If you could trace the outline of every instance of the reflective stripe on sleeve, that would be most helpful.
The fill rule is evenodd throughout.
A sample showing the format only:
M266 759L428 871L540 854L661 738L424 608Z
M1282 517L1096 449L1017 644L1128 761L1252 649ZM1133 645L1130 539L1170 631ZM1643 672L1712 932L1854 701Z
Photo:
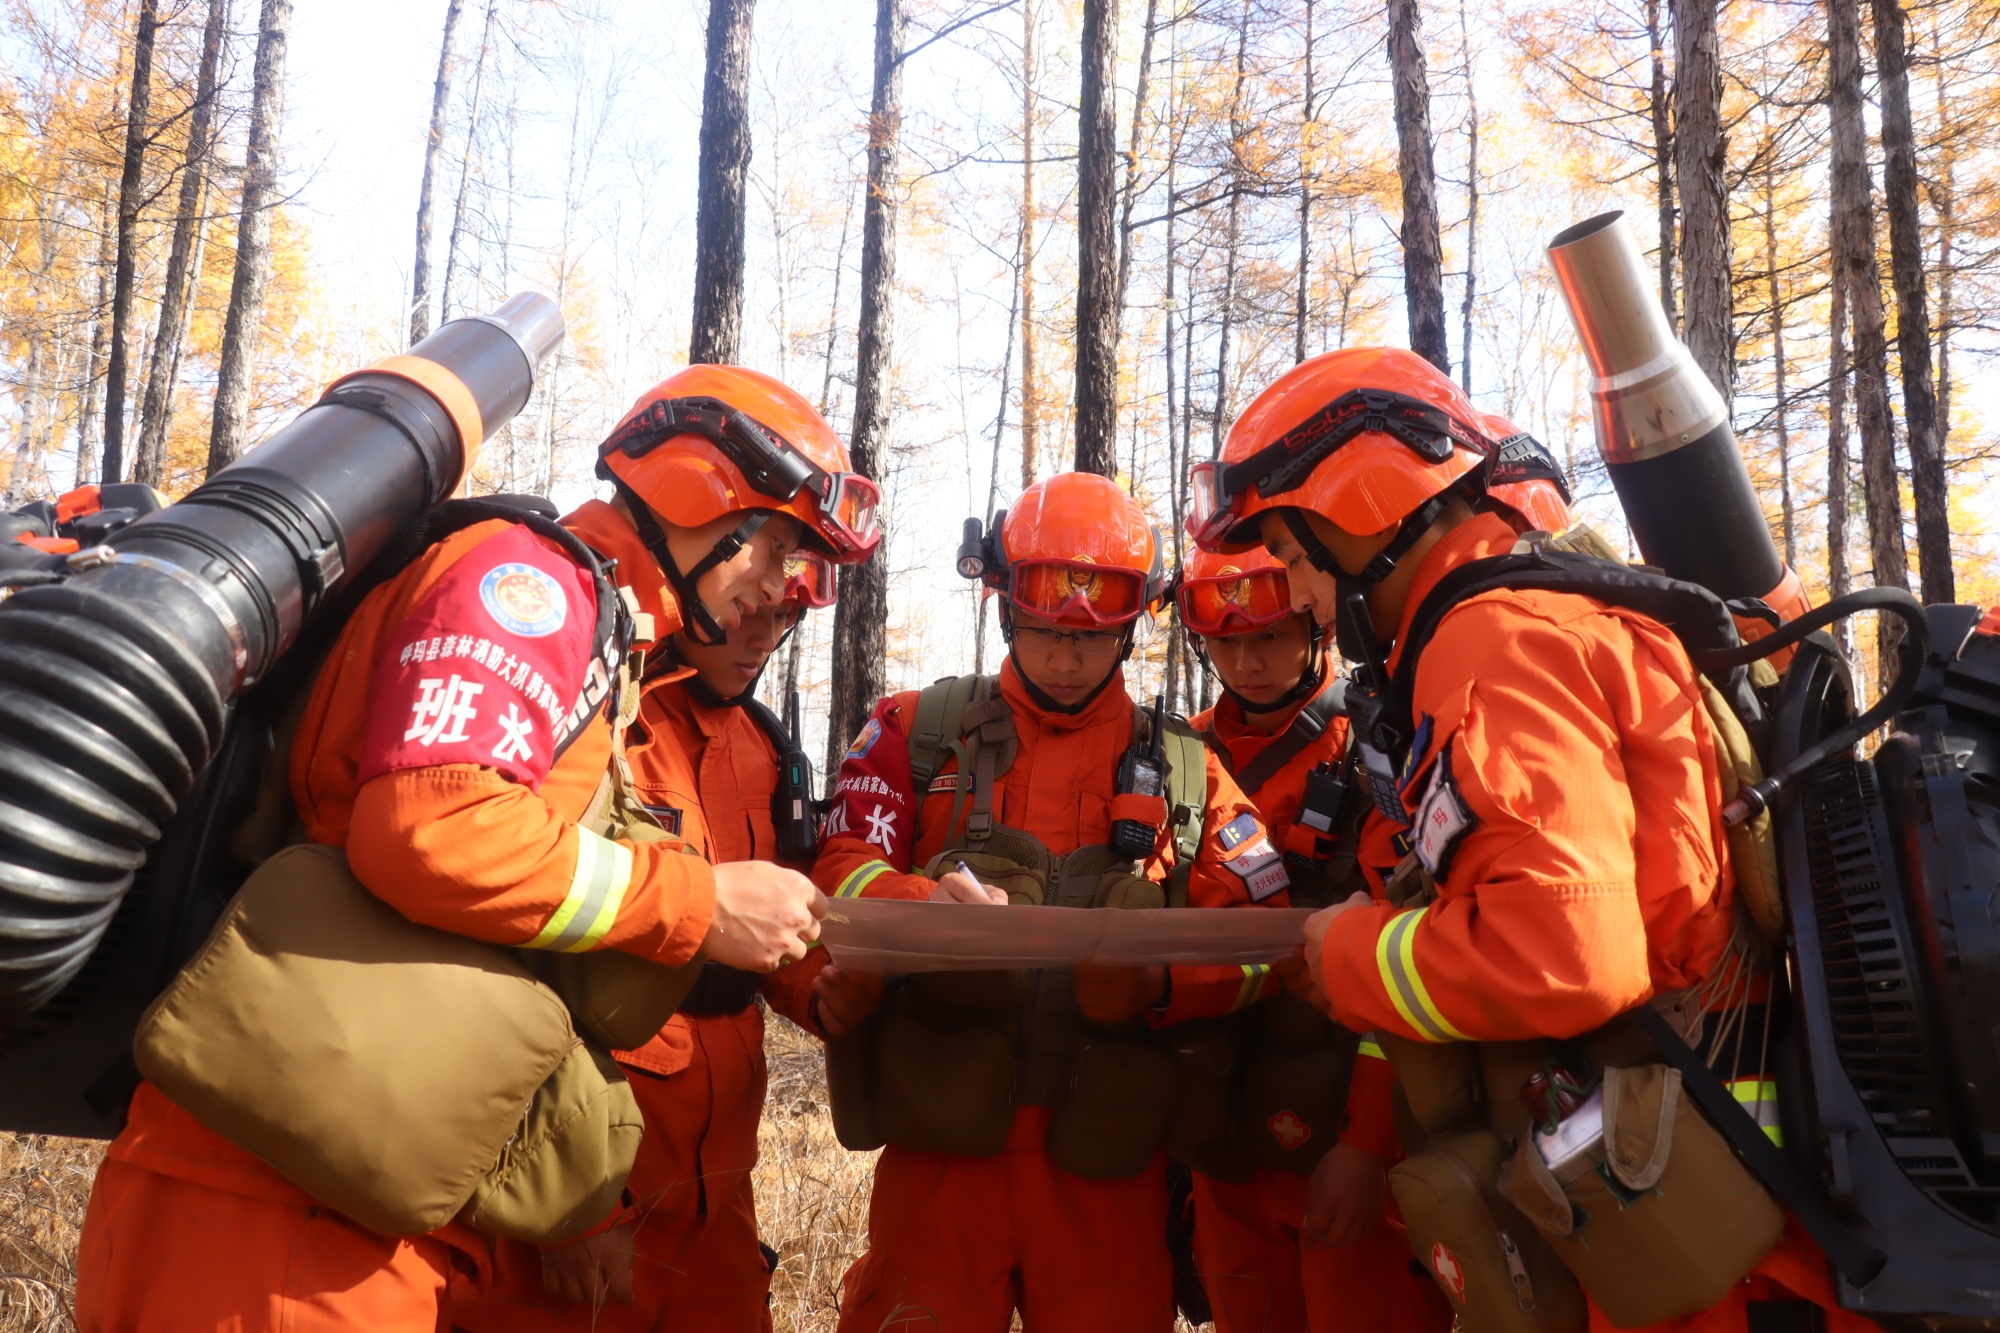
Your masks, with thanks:
M537 935L522 947L582 953L596 947L615 921L632 877L633 857L630 848L579 828L577 860L572 882L564 900Z
M1371 1037L1365 1037L1358 1043L1357 1052L1359 1056L1381 1060L1386 1059L1385 1053L1379 1044Z
M1779 1114L1776 1080L1754 1077L1725 1080L1738 1102L1748 1110L1766 1135L1776 1146L1783 1147L1784 1143Z
M1414 945L1417 928L1424 914L1424 909L1409 909L1394 916L1378 937L1376 953L1378 966L1386 992L1402 1018L1423 1037L1434 1042L1469 1039L1445 1018L1432 1000L1418 972L1414 957Z
M1235 1012L1256 1001L1261 993L1264 980L1271 970L1265 963L1241 966L1244 977L1230 1012Z
M893 867L884 861L874 860L863 864L848 875L838 886L835 896L841 898L857 898L866 887L882 874L892 872Z

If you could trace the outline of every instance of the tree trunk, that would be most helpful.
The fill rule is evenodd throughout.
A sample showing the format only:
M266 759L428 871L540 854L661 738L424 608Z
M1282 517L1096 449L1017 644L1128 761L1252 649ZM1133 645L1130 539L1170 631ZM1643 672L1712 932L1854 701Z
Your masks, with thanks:
M1797 568L1796 521L1790 475L1786 342L1786 312L1781 286L1775 210L1775 181L1771 157L1767 155L1763 174L1765 262L1765 275L1770 311L1775 400L1773 410L1778 453L1783 549L1786 566ZM1775 155L1775 142L1770 152Z
M1242 110L1247 73L1247 41L1251 0L1244 0L1239 26L1230 117L1231 132L1230 155L1230 198L1228 214L1224 285L1220 303L1221 323L1217 349L1215 406L1211 421L1212 456L1220 457L1229 422L1231 337L1236 306L1241 226L1241 205L1247 182L1244 156L1249 127Z
M1177 432L1175 356L1177 304L1175 282L1177 259L1177 183L1178 137L1170 134L1167 146L1167 209L1164 264L1166 428L1169 448L1170 500L1175 568L1180 569L1184 550L1182 516L1184 491L1181 460L1183 436ZM1178 613L1172 617L1166 653L1164 691L1166 710L1177 711L1177 665L1184 650L1183 632ZM1175 70L1169 66L1167 122L1173 123L1177 117Z
M1727 143L1721 113L1722 82L1717 25L1718 0L1682 0L1675 9L1674 164L1681 209L1680 255L1684 298L1682 337L1696 362L1722 396L1726 410L1734 401L1734 342L1731 275L1732 263L1727 190Z
M1130 134L1125 159L1126 166L1119 227L1119 245L1116 308L1121 331L1129 283L1134 231L1133 214L1139 190L1139 164L1144 114L1148 105L1150 71L1157 26L1158 0L1148 0L1147 11L1138 71Z
M270 214L277 195L278 137L283 111L285 67L292 0L263 0L253 78L252 106L230 306L226 317L207 470L210 476L236 459L243 450L250 396L251 376L269 273Z
M142 201L143 161L148 141L151 66L158 21L157 0L140 0L133 54L132 81L128 104L125 145L118 204L117 239L103 438L103 481L107 484L124 481L124 424L129 336L136 267L137 223Z
M1473 322L1477 288L1477 250L1480 189L1478 155L1480 122L1476 90L1475 63L1469 37L1465 0L1459 0L1459 22L1465 70L1468 122L1467 214L1466 233L1465 282L1461 311L1461 351L1460 372L1461 386L1467 394L1471 393L1471 369Z
M1956 601L1944 453L1934 387L1915 140L1911 111L1904 11L1898 0L1872 0L1881 112L1881 135L1885 161L1884 194L1891 244L1891 269L1897 309L1897 345L1912 481L1922 598L1927 604Z
M1117 424L1117 239L1114 227L1116 192L1115 78L1118 0L1084 0L1078 154L1078 255L1079 275L1076 336L1075 469L1112 478L1116 474L1115 439Z
M209 0L176 218L154 342L154 352L143 402L134 480L159 488L164 470L165 439L171 414L171 400L188 309L192 306L200 269L191 267L198 241L204 228L217 73L227 22L228 0Z
M1425 57L1422 45L1420 0L1389 0L1389 56L1393 85L1403 210L1401 236L1404 255L1404 280L1410 348L1449 375L1450 369L1445 329L1440 222L1438 217Z
M473 90L468 109L465 145L462 156L460 181L455 200L451 227L448 235L446 266L440 297L441 318L451 318L452 301L459 249L463 230L471 169L482 107L484 67L491 47L492 28L498 0L489 0L483 25L479 51L475 61ZM792 653L796 657L796 640Z
M989 483L984 510L984 522L990 526L997 506L1000 463L1010 389L1015 328L1019 313L1020 288L1017 281L1011 285L1010 306L999 386L998 407L993 429ZM985 674L985 634L989 599L976 584L974 590L976 602L974 656L974 674ZM1016 265L1022 261L1017 250Z
M1307 354L1307 331L1309 304L1311 213L1315 165L1314 155L1316 126L1314 44L1315 0L1306 0L1304 7L1304 82L1300 136L1296 290L1294 321L1294 364L1302 363Z
M695 288L689 358L691 363L736 363L740 357L745 256L746 182L752 151L748 105L748 72L754 0L711 0L707 32L707 57L699 147Z
M1827 554L1829 599L1839 597L1851 590L1849 540L1851 479L1847 407L1850 370L1847 341L1847 304L1845 286L1838 264L1829 265L1830 313L1829 424L1827 496ZM1831 628L1843 658L1853 665L1854 647L1850 620L1842 619Z
M109 324L109 276L114 263L115 237L112 196L108 179L101 188L99 219L99 243L95 266L96 279L92 313L92 334L87 355L82 407L79 414L75 485L82 486L96 482L97 448L101 423L99 414L104 385L105 353Z
M1852 356L1855 407L1861 435L1861 459L1874 585L1907 589L1908 582L1894 436L1887 385L1884 319L1875 246L1874 208L1863 112L1863 75L1859 39L1859 0L1827 0L1829 38L1834 266L1844 290L1853 335ZM1894 675L1893 617L1879 617L1877 650L1884 681Z
M1646 0L1645 8L1650 49L1650 77L1649 108L1652 127L1661 301L1670 329L1680 329L1675 274L1676 234L1676 212L1673 170L1674 144L1669 101L1662 0Z
M1940 136L1935 179L1931 182L1930 195L1937 218L1938 256L1936 271L1938 276L1936 430L1940 457L1950 458L1952 376L1950 358L1954 315L1954 248L1956 237L1955 165L1957 153L1953 134L1948 132ZM1940 59L1933 64L1938 122L1942 127L1950 124L1945 61ZM1930 28L1933 49L1940 49L1935 17Z
M905 17L903 0L877 0L874 82L868 135L868 187L865 208L855 400L850 455L854 470L878 478L889 432L901 89ZM832 772L847 740L859 732L878 698L886 692L886 581L888 553L882 548L866 563L841 567L834 627L832 692L828 746L828 772Z
M1034 279L1035 176L1036 172L1035 128L1035 57L1034 46L1036 15L1033 0L1022 0L1023 176L1020 235L1022 257L1020 307L1022 354L1021 406L1021 486L1024 490L1035 483L1040 451L1040 410Z
M839 324L840 299L846 249L849 242L852 209L851 204L843 210L842 230L837 248L827 336L824 348L822 390L818 405L819 413L830 420L836 343Z
M463 0L448 0L428 131L425 148L417 214L410 320L410 344L419 342L430 332L430 255L432 235L433 199L440 155L447 127L455 33L463 8Z

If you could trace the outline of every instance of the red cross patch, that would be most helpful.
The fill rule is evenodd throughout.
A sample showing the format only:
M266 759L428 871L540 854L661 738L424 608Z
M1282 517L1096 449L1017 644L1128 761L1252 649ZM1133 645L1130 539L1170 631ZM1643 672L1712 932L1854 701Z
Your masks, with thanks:
M1291 1111L1284 1109L1267 1120L1267 1127L1276 1141L1287 1150L1297 1149L1312 1137L1312 1129Z
M1445 1288L1457 1302L1463 1304L1465 1300L1465 1282L1463 1273L1454 1254L1440 1241L1432 1245L1430 1260L1432 1268Z

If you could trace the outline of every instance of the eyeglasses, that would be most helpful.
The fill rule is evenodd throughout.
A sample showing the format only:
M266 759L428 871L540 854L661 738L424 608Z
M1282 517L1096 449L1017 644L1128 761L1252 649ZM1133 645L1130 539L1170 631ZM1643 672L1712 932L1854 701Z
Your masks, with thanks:
M1215 459L1193 465L1190 478L1191 493L1187 529L1199 545L1210 546L1221 540L1236 523L1240 497L1253 487L1266 499L1301 485L1318 465L1359 434L1374 432L1390 435L1430 464L1449 461L1457 447L1490 457L1498 448L1488 436L1427 402L1386 390L1358 389L1344 393L1254 455L1235 463Z
M1026 559L1012 563L1006 570L1005 595L1014 606L1030 615L1053 620L1085 619L1094 625L1122 625L1136 618L1146 605L1146 577L1137 570L1082 561L1054 559Z
M779 434L719 398L698 396L656 400L607 439L599 451L603 456L619 450L636 459L677 435L697 434L725 455L758 493L788 503L803 489L811 490L819 520L812 529L832 547L836 557L864 558L881 540L877 516L881 493L872 480L856 472L827 472Z
M1183 623L1191 633L1207 636L1236 634L1273 625L1293 614L1288 577L1282 570L1265 568L1246 573L1232 570L1219 575L1180 581L1175 590L1175 601Z
M1016 626L1012 632L1018 645L1034 652L1053 652L1066 640L1071 641L1080 655L1088 658L1110 656L1117 652L1125 639L1125 634L1098 630L1061 630L1049 628Z

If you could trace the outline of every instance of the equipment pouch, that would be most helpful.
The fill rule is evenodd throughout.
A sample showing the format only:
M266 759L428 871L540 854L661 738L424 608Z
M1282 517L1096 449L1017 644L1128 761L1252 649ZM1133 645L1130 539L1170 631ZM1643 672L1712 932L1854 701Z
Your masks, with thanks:
M1523 1136L1501 1179L1501 1190L1534 1220L1614 1327L1636 1328L1707 1309L1720 1301L1776 1243L1785 1221L1782 1212L1688 1099L1681 1096L1680 1074L1661 1064L1604 1070L1601 1135L1549 1164L1531 1133Z
M1166 908L1167 904L1164 886L1131 871L1115 870L1106 872L1099 877L1091 907L1126 910L1153 910Z
M830 1112L837 1141L847 1150L859 1152L872 1151L886 1145L880 1126L875 1068L880 1016L872 1013L865 1021L844 1036L826 1044L825 1065Z
M579 1043L535 1094L515 1134L477 1186L458 1216L479 1232L547 1245L574 1239L617 1209L645 1126L627 1080L610 1057Z
M1329 1044L1308 1051L1268 1047L1256 1051L1247 1058L1243 1081L1240 1117L1248 1137L1250 1159L1256 1167L1299 1173L1309 1172L1337 1140L1348 1088L1349 1064L1339 1048Z
M1473 1042L1424 1043L1384 1032L1377 1034L1377 1041L1394 1067L1411 1115L1428 1135L1455 1134L1481 1124L1482 1076L1478 1055Z
M877 1127L884 1141L912 1148L977 1156L995 1155L1003 1149L1014 1111L1013 1084L1017 1020L937 1002L915 986L905 986L881 1012L875 1057Z
M1450 1301L1461 1333L1581 1333L1587 1326L1586 1306L1576 1280L1551 1252L1540 1231L1495 1189L1506 1148L1497 1134L1483 1131L1435 1140L1430 1149L1399 1163L1389 1171L1389 1183L1404 1220L1411 1247Z
M1056 1165L1076 1175L1093 1179L1129 1177L1144 1170L1163 1143L1174 1111L1176 1080L1175 1060L1151 1042L1090 1036L1079 1043L1074 1056L1067 1093L1055 1111L1048 1130L1047 1146Z
M1238 1018L1195 1020L1174 1025L1161 1033L1177 1072L1177 1094L1166 1134L1166 1147L1175 1158L1205 1176L1228 1181L1248 1180L1253 1168L1241 1137L1233 1132L1232 1108L1233 1072L1238 1042L1232 1040L1231 1027L1240 1028L1243 1019Z
M260 1158L334 1210L383 1235L415 1235L442 1226L458 1213L523 1125L533 1097L579 1045L568 1012L557 994L528 975L518 952L413 923L370 893L353 877L339 849L301 844L282 850L252 873L200 950L142 1017L133 1044L139 1071L205 1126ZM625 1177L605 1181L614 1200ZM570 1197L591 1197L588 1182Z
M943 853L931 861L923 873L934 879L953 871L961 861L983 885L1003 889L1011 906L1042 906L1047 902L1046 877L1041 872L1009 858L988 852L957 850Z
M600 949L576 954L539 950L516 951L529 972L556 992L568 1008L580 1033L610 1050L635 1050L651 1040L674 1014L701 975L705 960L699 955L680 967L670 967L617 949Z

